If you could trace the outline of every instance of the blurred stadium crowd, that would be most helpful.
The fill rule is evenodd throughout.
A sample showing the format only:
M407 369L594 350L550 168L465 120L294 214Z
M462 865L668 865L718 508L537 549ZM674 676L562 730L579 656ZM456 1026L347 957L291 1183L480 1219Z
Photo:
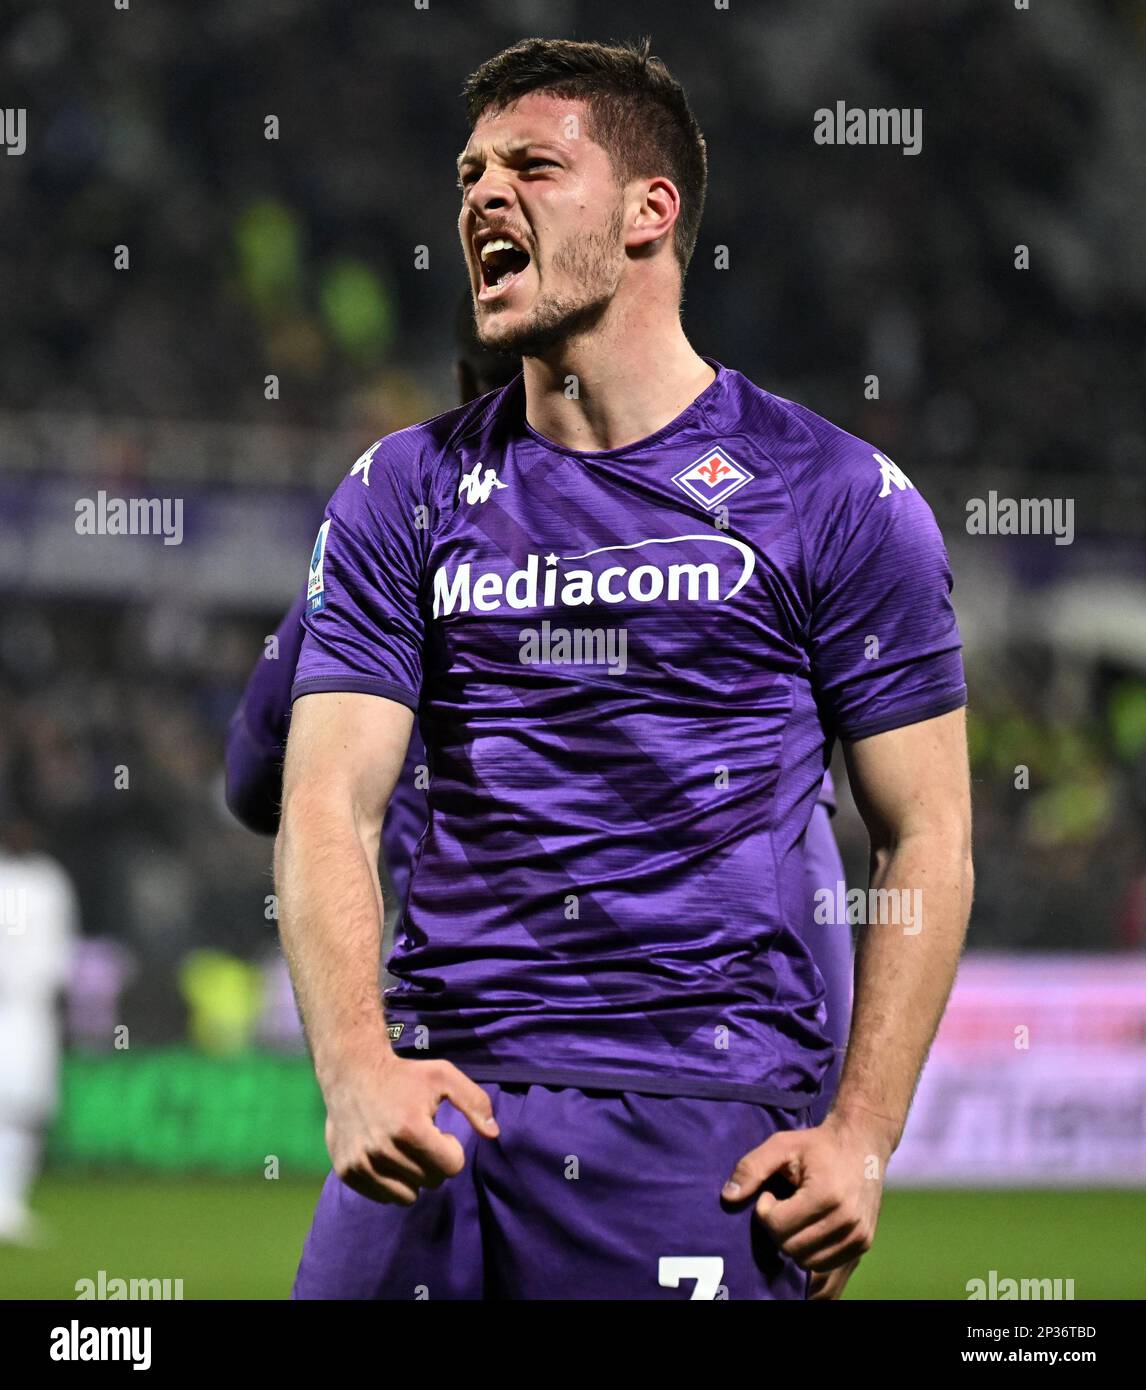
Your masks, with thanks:
M646 7L666 59L679 68L709 141L711 185L703 233L686 292L689 331L718 357L897 448L953 462L987 448L1006 467L1121 470L1144 461L1145 403L1139 388L1146 331L1146 269L1139 251L1146 173L1139 153L1146 112L1142 67L1146 20L1133 0L1043 0L1030 15L984 0L948 0L923 6L892 0L756 4L741 15ZM207 0L192 7L165 0L109 17L99 8L17 3L0 39L8 103L30 110L30 146L1 184L6 322L0 376L5 404L62 410L327 424L374 410L396 418L442 398L443 337L460 277L452 161L465 139L458 54L478 60L527 31L611 34L618 17L612 5L553 0L417 12L412 7L274 0ZM836 103L924 109L922 155L812 144L813 111ZM879 374L882 402L865 408L858 376ZM281 400L264 401L264 374L281 376ZM1016 245L1031 245L1030 271L1015 273ZM130 248L130 271L113 267L112 247ZM717 245L729 247L729 269L712 268ZM263 138L268 115L279 119L278 139ZM427 248L429 267L414 270L416 247Z
M960 537L959 480L972 472L1010 495L1044 495L1048 477L1073 488L1085 553L1053 555L1060 568L1110 566L1105 518L1122 522L1117 563L1142 582L1146 467L1146 273L1139 211L1146 203L1146 16L1132 0L1043 0L1028 13L983 0L793 3L746 7L628 7L625 32L645 29L686 86L710 146L710 199L686 293L686 327L695 345L780 394L796 398L890 452L939 504L960 586L980 562L970 537ZM345 431L362 442L453 404L450 331L461 280L452 161L467 137L458 91L470 67L524 33L618 36L614 7L586 0L389 6L295 0L159 0L125 10L14 2L0 26L6 105L28 108L28 148L0 178L0 403L10 421L37 420L37 446L19 454L0 441L0 474L71 467L44 420L81 416ZM122 940L145 962L171 966L204 944L251 959L267 947L268 847L229 824L221 796L221 738L249 667L280 614L264 602L246 613L151 602L145 589L110 599L30 592L0 614L0 803L31 820L80 888L86 934ZM1120 949L1146 944L1146 654L1073 659L1013 626L999 645L978 648L967 625L979 850L974 944L1007 948ZM923 153L815 146L812 112L836 104L924 108ZM292 483L264 449L239 470L269 492ZM148 457L121 458L109 431L106 476L147 482ZM839 820L850 871L864 873L858 822ZM167 1018L159 996L147 1014L159 1036ZM132 768L130 796L113 785L119 765ZM1030 767L1030 791L1015 791L1017 767ZM1030 269L1015 269L1016 246L1030 246ZM328 491L354 453L320 479ZM130 269L115 268L115 247L129 248ZM867 376L879 377L879 399L865 399ZM715 269L715 248L728 247L729 269Z

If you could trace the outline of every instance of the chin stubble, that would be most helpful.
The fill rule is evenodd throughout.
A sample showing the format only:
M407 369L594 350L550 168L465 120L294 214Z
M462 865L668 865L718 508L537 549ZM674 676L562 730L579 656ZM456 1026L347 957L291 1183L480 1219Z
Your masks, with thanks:
M538 356L569 338L592 328L605 313L616 291L620 273L617 250L623 227L623 207L619 202L606 227L566 241L555 252L552 264L555 271L566 273L582 286L582 293L576 298L543 295L526 320L505 332L498 334L496 317L476 329L483 346L492 351L523 356Z

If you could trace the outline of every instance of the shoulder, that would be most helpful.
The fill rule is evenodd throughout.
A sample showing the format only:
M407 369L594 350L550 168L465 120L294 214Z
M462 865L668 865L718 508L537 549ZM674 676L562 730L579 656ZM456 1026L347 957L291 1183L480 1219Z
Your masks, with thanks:
M889 565L897 554L906 559L924 552L943 559L942 539L933 514L907 470L882 448L840 427L800 403L767 392L740 377L740 428L749 434L785 484L806 566L818 583L860 553L882 554Z
M820 507L836 497L858 500L884 492L887 483L908 485L908 479L887 455L871 443L848 432L807 407L762 388L738 372L732 372L730 388L731 417L727 423L751 441L755 453L775 469L800 510L812 497Z
M771 428L771 455L789 484L797 493L824 492L857 497L887 495L888 485L906 489L912 485L901 469L880 449L871 442L849 432L800 403L764 392L768 402L768 418Z
M333 501L340 506L356 510L387 495L399 494L424 500L432 497L440 474L460 441L491 431L510 406L508 396L519 378L515 378L509 385L443 412L431 418L385 435L368 446L354 462L336 490Z

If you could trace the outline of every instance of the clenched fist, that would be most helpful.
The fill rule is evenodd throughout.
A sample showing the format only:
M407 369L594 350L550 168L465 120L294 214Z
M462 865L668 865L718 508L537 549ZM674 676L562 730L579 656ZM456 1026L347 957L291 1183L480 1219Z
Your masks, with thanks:
M787 1180L795 1190L785 1198L766 1190L756 1198L756 1215L781 1251L813 1275L811 1294L817 1298L837 1298L859 1258L872 1246L880 1208L885 1167L892 1149L880 1127L832 1114L817 1128L778 1132L740 1159L721 1194L728 1202L747 1202L775 1174Z
M479 1136L493 1138L499 1133L488 1094L449 1061L414 1061L389 1054L377 1062L340 1075L327 1089L326 1143L335 1172L348 1187L374 1201L412 1206L420 1188L435 1188L464 1169L464 1150L458 1139L437 1129L433 1119L442 1100L449 1100L469 1121Z

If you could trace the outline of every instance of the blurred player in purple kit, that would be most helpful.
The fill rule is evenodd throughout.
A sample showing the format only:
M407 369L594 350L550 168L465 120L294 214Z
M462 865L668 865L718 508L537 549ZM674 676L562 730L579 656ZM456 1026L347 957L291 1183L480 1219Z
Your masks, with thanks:
M532 40L496 56L466 83L472 135L460 161L461 232L482 343L523 357L523 372L498 392L383 439L359 458L333 497L313 549L276 848L281 931L324 1099L332 1165L294 1284L297 1298L798 1298L831 1295L874 1237L884 1176L952 981L970 906L971 866L962 664L946 554L929 510L906 476L879 451L690 348L680 324L681 285L698 233L706 182L704 143L679 86L646 49ZM821 978L805 941L807 830L837 737L872 844L872 884L889 895L923 889L924 931L872 925L861 933L854 1016L840 1088L820 1124L813 1112L833 1060ZM382 822L405 759L415 715L427 748L428 822L415 850L383 1011L377 989L382 898L377 871Z

